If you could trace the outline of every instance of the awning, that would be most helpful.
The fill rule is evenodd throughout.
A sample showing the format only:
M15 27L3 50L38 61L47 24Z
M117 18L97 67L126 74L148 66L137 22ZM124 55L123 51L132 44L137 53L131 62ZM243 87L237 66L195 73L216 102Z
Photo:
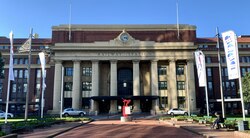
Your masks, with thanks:
M147 99L150 100L154 100L159 98L159 96L95 96L91 97L91 99L96 100L120 100L124 99L139 100Z

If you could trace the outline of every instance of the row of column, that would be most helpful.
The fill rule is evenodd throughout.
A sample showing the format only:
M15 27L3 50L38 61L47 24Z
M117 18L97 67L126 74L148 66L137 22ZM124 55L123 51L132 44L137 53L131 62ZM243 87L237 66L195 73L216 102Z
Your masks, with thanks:
M175 60L170 60L169 65L169 77L167 77L172 79L168 81L168 106L173 108L177 108L178 106L176 79L176 64ZM80 67L80 61L75 59L74 63L73 82L72 103L72 107L77 109L81 108L81 99L82 99L80 86L81 82ZM61 85L62 79L61 73L62 71L62 61L56 61L55 66L54 90L53 103L53 112L59 112L60 106ZM190 109L196 109L195 102L196 104L195 93L195 85L194 76L193 61L187 61L188 81L188 95L188 99L192 99L193 104ZM151 60L151 67L150 71L151 75L151 96L159 96L158 87L158 69L157 60ZM97 60L92 62L92 89L91 96L99 96L99 61ZM139 60L135 60L133 63L133 96L140 96L140 81ZM111 73L110 80L110 96L117 96L117 60L112 60L110 69ZM117 100L111 101L110 113L117 113ZM98 104L95 100L91 100L91 107L90 112L98 111ZM158 111L159 109L159 99L152 101L152 109ZM134 104L134 111L140 112L140 101L135 99Z

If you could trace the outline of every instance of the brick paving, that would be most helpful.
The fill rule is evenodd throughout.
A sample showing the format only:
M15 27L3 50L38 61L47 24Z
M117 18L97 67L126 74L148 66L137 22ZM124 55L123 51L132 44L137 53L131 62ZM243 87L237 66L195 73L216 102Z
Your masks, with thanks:
M175 122L170 120L164 121L159 121L153 116L142 116L137 118L131 122L121 122L119 119L120 115L114 117L110 116L99 116L95 117L96 121L85 124L81 122L75 122L67 123L56 125L52 125L51 127L39 129L34 129L34 131L29 133L23 134L18 134L18 138L35 138L56 137L61 138L66 137L70 137L75 138L79 137L102 138L112 137L119 138L150 138L148 137L161 138L176 137L183 138L181 137L187 138L191 137L192 138L206 137L221 138L236 138L234 131L227 131L226 129L222 129L216 130L217 129L212 129L208 126L202 125L195 123L180 121ZM241 131L236 133L242 133Z
M130 122L122 122L119 120L109 120L95 121L85 125L81 126L58 136L55 138L63 138L67 137L80 138L84 137L91 138L169 138L167 137L172 138L172 137L179 138L202 138L203 136L188 131L183 129L174 127L166 124L162 122L154 120L150 119L152 120L137 120Z

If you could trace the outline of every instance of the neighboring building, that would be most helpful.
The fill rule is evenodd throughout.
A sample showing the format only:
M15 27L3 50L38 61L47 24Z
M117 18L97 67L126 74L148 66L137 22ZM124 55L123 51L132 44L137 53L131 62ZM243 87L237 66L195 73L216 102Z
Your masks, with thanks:
M208 91L209 100L209 104L211 112L217 111L221 111L221 102L216 99L221 99L220 85L219 72L218 57L217 38L197 38L198 49L202 50L206 56L207 85ZM242 113L241 102L233 100L234 98L239 100L240 96L239 89L239 84L238 80L228 80L228 75L226 61L226 57L225 57L223 44L221 39L220 47L221 61L222 72L223 90L225 104L225 109L226 113L235 114ZM241 73L242 78L246 72L250 72L250 36L240 36L237 38L238 44L239 57ZM197 96L197 107L203 110L206 109L205 98L205 92L204 88L200 88L196 84ZM198 82L195 83L198 84Z
M9 112L17 114L23 113L25 110L25 106L26 94L28 86L27 80L28 74L28 53L18 53L19 47L28 39L22 39L16 38L18 39L14 39L14 44L13 48L14 54L13 60L14 68L14 73L15 81L12 81L10 87ZM51 45L51 39L34 39L32 45L32 58L31 62L30 83L30 88L29 101L30 107L29 112L33 112L38 110L41 92L40 88L41 82L41 70L39 58L38 53L44 50ZM8 81L9 56L10 48L10 40L5 37L0 37L0 50L2 54L5 63L4 70L5 74L5 78L0 80L0 109L5 110L7 93ZM53 95L49 94L53 91L54 75L54 68L50 64L50 59L51 58L47 57L46 65L47 75L47 86L46 91L50 93L46 93L46 99L47 104L46 109L52 108L52 100L50 100Z
M220 99L219 78L216 42L216 38L196 38L196 26L190 25L180 25L179 36L176 25L72 25L70 32L67 25L52 26L52 39L33 39L32 48L33 46L30 84L30 109L34 110L38 107L40 95L41 72L38 54L41 51L47 51L46 66L47 73L46 82L47 86L45 92L45 110L51 113L59 113L61 94L63 91L63 108L70 107L87 110L90 114L99 113L116 113L121 112L121 108L123 104L122 99L131 99L131 106L134 112L148 112L152 111L159 113L164 110L177 107L183 108L187 110L190 107L191 112L198 112L202 109L206 108L205 103L205 95L204 88L198 88L197 76L193 53L197 49L202 49L206 56L207 76L210 108L213 110L220 110L221 104L215 100ZM25 96L27 89L27 53L18 54L15 50L14 61L14 70L16 78L11 87L10 108L10 112L24 112ZM9 38L0 38L0 48L5 60L5 79L0 80L0 102L1 108L5 108L6 100L9 56ZM250 57L249 53L250 43L250 37L240 37L238 40L242 74L246 72L250 71ZM239 98L238 87L238 81L227 80L226 73L226 65L224 55L224 49L221 49L224 84L224 94L226 98ZM226 108L229 113L237 109L241 109L241 102L226 102ZM26 39L14 39L14 49L22 45Z

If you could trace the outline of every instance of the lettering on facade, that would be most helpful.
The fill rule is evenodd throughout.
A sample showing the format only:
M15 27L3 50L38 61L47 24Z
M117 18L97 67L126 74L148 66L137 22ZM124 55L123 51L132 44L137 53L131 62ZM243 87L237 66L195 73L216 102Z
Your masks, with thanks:
M118 57L122 57L137 56L150 56L154 53L144 52L100 52L96 54L99 56L103 56L108 57L106 56L110 57L114 56Z

